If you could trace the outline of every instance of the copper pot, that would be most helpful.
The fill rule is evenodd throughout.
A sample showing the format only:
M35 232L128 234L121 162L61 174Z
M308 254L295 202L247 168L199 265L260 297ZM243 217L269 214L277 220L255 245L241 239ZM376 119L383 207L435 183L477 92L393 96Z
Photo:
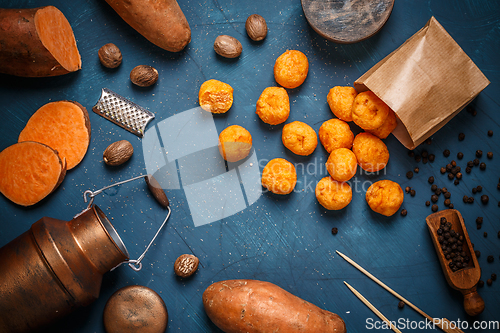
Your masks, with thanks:
M128 252L116 231L102 211L97 206L93 205L68 222L47 217L42 218L32 225L30 229L0 249L0 257L3 261L0 265L0 332L27 332L41 328L68 314L78 307L88 305L98 298L103 274L130 258Z

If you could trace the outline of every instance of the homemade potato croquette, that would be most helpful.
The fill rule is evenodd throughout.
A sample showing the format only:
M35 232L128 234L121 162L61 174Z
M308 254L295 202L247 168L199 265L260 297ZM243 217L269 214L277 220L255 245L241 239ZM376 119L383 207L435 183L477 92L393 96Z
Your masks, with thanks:
M278 57L274 66L274 76L277 83L286 88L295 88L301 85L307 77L309 65L308 60L305 54L296 50L288 50Z
M366 193L366 200L371 209L376 212L386 216L391 216L398 211L403 202L404 198L404 194L402 189L398 183L388 180L381 180L371 185L368 189Z
M294 121L294 122L287 124L283 127L282 134L282 141L285 147L294 153L298 155L306 156L312 154L317 146L318 141L316 133L310 126L302 122L298 121Z
M381 127L386 119L390 110L387 105L371 91L366 91L359 94L355 98L352 107L352 119L358 126L365 130L372 130Z
M352 121L352 106L355 98L358 92L352 87L346 86L336 86L329 90L327 97L327 101L331 110L335 116L342 120L347 122Z
M294 165L288 161L279 157L268 162L264 168L262 174L261 183L262 181L262 186L266 188L273 193L278 194L288 194L293 191L296 184L297 178L296 171Z
M352 198L352 190L349 184L344 182L339 182L335 180L330 177L325 177L319 181L316 187L315 192L316 197L319 203L325 208L329 210L339 210L344 208L351 202Z
M233 89L230 85L223 82L216 80L212 79L203 83L200 88L199 93L199 103L202 108L206 111L211 112L215 114L225 113L231 108L233 101Z
M369 133L364 132L357 135L354 140L352 150L356 156L359 166L367 172L376 172L382 169L387 165L389 158L389 152L386 145L377 137Z
M233 125L228 127L221 132L219 136L219 151L224 159L229 162L236 162L243 159L247 157L251 150L252 146L252 138L250 132L244 128L238 125Z
M326 167L328 172L333 179L337 181L344 182L350 180L355 174L357 170L357 159L354 153L350 150L346 148L339 148L332 151L326 163Z
M280 87L268 87L263 91L258 100L256 104L256 113L260 118L264 122L271 125L276 125L285 122L288 118L290 111L290 104L288 94L284 88Z
M327 121L322 124L319 130L319 138L326 151L330 153L334 150L340 148L344 148L351 149L354 138L354 135L347 123L339 119L334 118Z
M373 130L368 130L368 132L380 138L380 139L384 139L388 137L396 127L397 125L397 120L394 111L390 110L389 109L389 113L385 121L382 126Z

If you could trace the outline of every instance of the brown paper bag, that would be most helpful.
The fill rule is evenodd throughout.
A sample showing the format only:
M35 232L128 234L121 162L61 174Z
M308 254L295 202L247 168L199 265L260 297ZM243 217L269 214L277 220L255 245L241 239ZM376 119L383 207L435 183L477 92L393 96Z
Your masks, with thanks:
M433 16L423 28L410 38L402 45L378 63L355 81L354 86L358 92L370 90L392 108L398 117L398 124L393 133L402 144L409 149L415 148L442 127L471 101L489 84L488 80L478 68Z

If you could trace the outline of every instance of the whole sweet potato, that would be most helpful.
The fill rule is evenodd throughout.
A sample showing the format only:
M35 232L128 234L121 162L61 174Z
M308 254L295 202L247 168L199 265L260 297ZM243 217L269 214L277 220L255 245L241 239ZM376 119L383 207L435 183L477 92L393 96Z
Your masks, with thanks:
M51 5L45 7L22 9L0 9L0 73L26 77L44 77L61 75L81 69L81 60L71 26L61 11Z
M117 13L122 19L138 32L155 45L168 51L175 52L181 51L191 41L191 31L186 18L176 0L105 0Z
M214 283L207 288L203 294L203 302L206 313L216 326L227 333L260 333L269 332L292 333L334 333L346 333L345 323L338 315L322 309L298 297L271 283L257 280L227 280Z

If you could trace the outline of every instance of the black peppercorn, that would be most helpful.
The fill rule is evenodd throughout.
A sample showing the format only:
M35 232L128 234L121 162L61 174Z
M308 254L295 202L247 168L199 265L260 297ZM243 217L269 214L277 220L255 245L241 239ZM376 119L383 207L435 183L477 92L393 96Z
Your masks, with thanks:
M457 179L454 180L454 185L457 185L461 182Z
M450 172L453 167L450 163L446 165L446 171L449 172Z
M410 194L413 198L416 194L416 192L413 188L410 192Z
M441 188L437 188L434 192L435 192L435 194L439 196L440 195L442 191Z
M477 258L479 258L481 256L481 252L479 250L475 250L474 252Z
M428 152L425 150L423 150L421 154L421 155L423 158L427 158L428 156Z
M437 212L438 210L438 206L439 205L433 204L431 208L433 212Z
M496 281L497 277L498 276L494 273L491 274L491 279L494 281Z
M474 197L469 197L468 199L468 203L474 203Z
M422 160L423 164L426 164L428 162L428 158L427 157L423 157Z
M457 166L457 164L455 160L452 160L450 163L452 167L452 168Z
M459 172L456 174L456 178L459 180L462 179L463 175L461 172Z
M428 157L428 158L430 162L434 162L435 158L435 155L434 154L430 154Z
M407 210L405 209L404 209L401 211L401 215L404 216L408 215L407 214Z
M466 173L470 173L471 171L471 167L466 167L466 171L465 169Z
M472 194L476 194L477 192L477 188L472 188Z
M430 201L426 201L425 204L426 206L430 206ZM500 231L499 233L499 239L500 237Z
M435 203L438 201L438 196L434 194L434 195L431 196L431 200L434 204Z
M338 232L338 228L334 227L333 227L331 231L333 235L336 235Z
M468 161L467 163L467 167L473 168L472 167L474 166L474 162L472 161Z
M447 173L446 172L446 168L445 167L441 167L440 170L441 174Z
M488 152L487 154L487 158L490 159L494 158L493 157L493 152Z
M459 133L458 139L460 140L458 141L463 141L465 138L465 134L463 133Z
M438 188L436 184L433 184L431 187L431 191L435 192L437 189Z
M433 184L434 182L434 177L432 176L431 175L428 179L429 184Z
M488 263L492 263L494 261L494 257L491 255L490 254L487 258L487 261Z
M481 197L481 201L483 204L487 204L489 200L489 197L486 195L482 195Z
M475 155L477 158L481 158L482 156L482 151L481 150L477 150L475 154Z
M415 160L417 163L421 161L421 156L419 155L415 155Z
M445 199L449 199L451 197L451 193L447 191L447 192L444 193L444 195Z
M463 159L464 154L461 152L460 151L457 155L457 157L459 160Z
M403 301L400 301L398 304L398 308L400 309L404 308L405 304Z
M450 203L448 207L448 208L453 209L454 209L454 204L452 203Z
M446 199L444 202L444 205L448 207L451 203L450 199Z
M479 184L476 188L477 192L482 192L482 186L480 185Z
M454 174L450 172L449 174L448 172L448 178L451 180L453 180L455 176Z
M493 131L492 130L488 130L487 135L491 137L492 135L493 137Z
M419 173L419 168L417 167L415 167L414 170L415 173Z
M405 189L405 192L408 193L409 193L411 189L408 185Z
M451 171L451 173L453 173L455 175L462 170L461 169L459 166L455 166L457 167L453 167Z
M487 283L488 286L491 286L492 284L492 280L491 279L487 279L486 283Z
M413 150L410 150L408 153L409 157L414 157L415 154Z
M447 149L443 151L444 158L445 157L449 157L450 155L450 150Z
M473 160L473 162L474 166L478 166L480 162L479 159L478 160L477 158Z
M406 176L409 180L410 179L413 177L413 172L412 171L408 171L406 174Z
M483 162L481 162L479 167L480 167L481 170L485 170L486 168L486 164Z
M482 218L484 217L477 217L476 220L477 225L478 224L482 224L484 219Z
M478 287L482 288L483 286L484 288L484 281L483 280L479 280L478 285Z

